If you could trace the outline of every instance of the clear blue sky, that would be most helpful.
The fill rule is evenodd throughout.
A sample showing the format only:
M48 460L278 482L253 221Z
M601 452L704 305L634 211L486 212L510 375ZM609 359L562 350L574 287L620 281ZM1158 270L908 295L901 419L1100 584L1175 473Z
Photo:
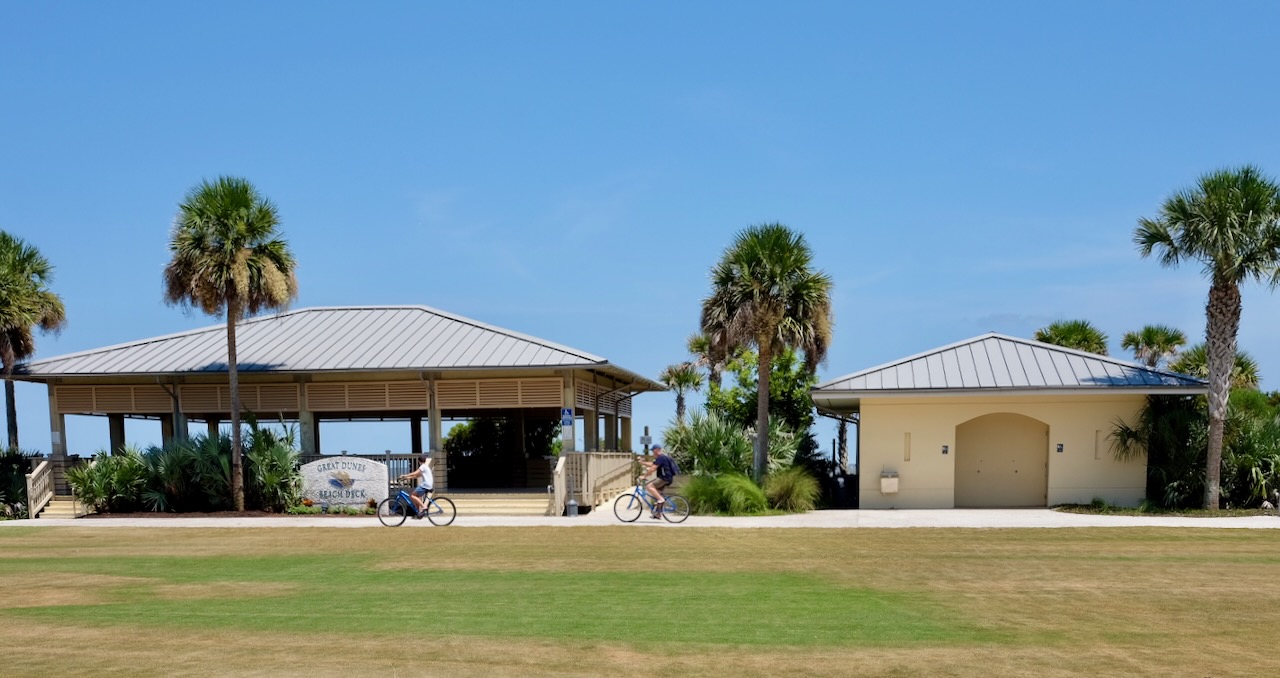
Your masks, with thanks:
M64 298L70 325L60 336L38 336L39 358L211 325L219 320L165 306L160 294L168 231L182 194L202 179L230 173L248 178L277 203L300 266L297 306L424 304L585 350L649 376L684 358L711 267L737 230L779 220L804 233L835 284L836 329L823 380L993 330L1025 337L1055 319L1086 318L1111 335L1114 356L1123 332L1162 322L1201 336L1207 284L1196 264L1172 271L1139 257L1131 240L1136 221L1206 171L1250 162L1280 174L1277 2L886 3L873 9L851 3L503 2L465 3L9 3L0 7L0 226L37 246L57 266L53 289ZM1257 357L1267 389L1280 388L1280 296L1254 286L1246 290L1240 345ZM45 387L18 385L23 447L49 449ZM407 431L347 427L325 432L325 446L364 451L408 447ZM673 414L673 397L638 397L635 423L661 429ZM105 422L76 423L69 434L73 453L106 441ZM154 443L159 426L130 425L130 440ZM817 434L825 449L835 427L825 420Z

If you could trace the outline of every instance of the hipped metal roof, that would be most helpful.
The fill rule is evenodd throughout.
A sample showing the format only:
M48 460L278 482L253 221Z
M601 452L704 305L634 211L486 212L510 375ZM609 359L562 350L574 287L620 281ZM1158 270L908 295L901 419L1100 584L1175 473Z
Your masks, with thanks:
M635 384L633 391L665 390L662 385L612 364L599 356L424 306L310 308L244 320L237 325L237 362L240 373L285 373L478 370L534 368L592 369ZM56 377L182 375L227 373L226 325L220 324L185 332L60 356L18 366L14 375L34 382Z
M1207 392L1207 382L1193 377L1155 369L1138 364L1054 345L992 333L980 336L861 371L820 384L813 391L814 397L837 395L860 395L868 397L925 393L984 393L998 391L1122 390L1127 392L1200 394Z

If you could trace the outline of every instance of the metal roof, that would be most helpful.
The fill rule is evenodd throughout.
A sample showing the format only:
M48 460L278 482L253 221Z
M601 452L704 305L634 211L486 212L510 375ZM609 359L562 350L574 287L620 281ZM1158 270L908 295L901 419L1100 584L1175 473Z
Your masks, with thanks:
M589 353L424 306L308 308L245 320L237 325L237 360L240 373L279 373L556 368L594 368L636 383L641 390L664 390L660 384L611 364L606 359ZM54 377L180 375L227 372L226 325L221 324L185 332L54 357L18 366L16 376L38 381Z
M838 378L818 385L813 391L815 397L837 393L876 396L900 393L975 391L1114 390L1145 393L1149 392L1202 393L1207 392L1207 382L1193 377L1155 369L1134 363L1045 343L992 333L983 335Z

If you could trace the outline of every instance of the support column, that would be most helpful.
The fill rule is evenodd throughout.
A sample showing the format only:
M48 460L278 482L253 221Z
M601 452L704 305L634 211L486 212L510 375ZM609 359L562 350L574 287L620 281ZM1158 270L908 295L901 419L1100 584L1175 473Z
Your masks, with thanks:
M188 427L188 421L181 408L179 397L172 397L172 411L171 416L174 423L174 435L177 440L183 441L187 440L189 436Z
M126 444L125 421L123 414L108 414L109 436L109 452L113 453L117 451Z
M583 415L584 427L583 425L584 448L588 451L598 451L599 447L599 411L590 411L584 411Z
M421 427L422 421L422 417L418 415L410 415L411 452L416 455L420 455L423 451L422 442L422 432Z
M621 431L620 450L627 452L633 451L632 432L632 417L621 417Z
M432 469L435 480L435 486L438 491L448 490L447 468L448 464L447 454L443 447L442 422L442 417L436 393L436 381L431 379L428 383L429 408L428 413L428 451L433 457ZM420 437L420 425L414 428Z
M576 391L573 372L568 370L563 373L564 386L563 391L562 414L566 408L571 415L575 414L576 404ZM569 425L562 425L562 454L576 451L576 436L575 431L576 419L573 415L566 418L562 416L563 419L569 421Z
M66 484L65 473L68 462L67 448L65 438L66 423L64 415L58 412L55 388L51 383L48 387L48 396L50 420L51 452L51 463L53 475L54 491L56 495L67 496L71 494L70 489Z
M220 420L216 417L211 417L206 420L209 439L214 440L218 439L220 435Z
M318 442L318 428L316 418L313 412L306 410L301 410L298 417L300 436L300 446L302 455L314 455L319 453Z
M162 446L168 444L174 439L175 433L174 418L172 414L160 414L161 432L161 438Z
M55 459L65 459L67 452L64 436L65 428L65 415L58 412L55 388L51 384L48 388L49 394L48 398L51 432L51 456Z
M604 416L605 429L604 433L605 437L604 443L607 450L615 451L619 450L618 443L618 435L617 426L618 418L616 414L610 414L606 413Z

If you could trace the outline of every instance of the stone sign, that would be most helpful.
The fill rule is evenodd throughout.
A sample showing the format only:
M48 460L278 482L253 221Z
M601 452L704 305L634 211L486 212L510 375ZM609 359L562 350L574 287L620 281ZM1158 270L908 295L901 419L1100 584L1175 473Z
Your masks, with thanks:
M389 471L384 463L356 457L336 456L303 465L300 470L303 478L302 497L321 505L366 505L370 499L379 502L388 496Z

